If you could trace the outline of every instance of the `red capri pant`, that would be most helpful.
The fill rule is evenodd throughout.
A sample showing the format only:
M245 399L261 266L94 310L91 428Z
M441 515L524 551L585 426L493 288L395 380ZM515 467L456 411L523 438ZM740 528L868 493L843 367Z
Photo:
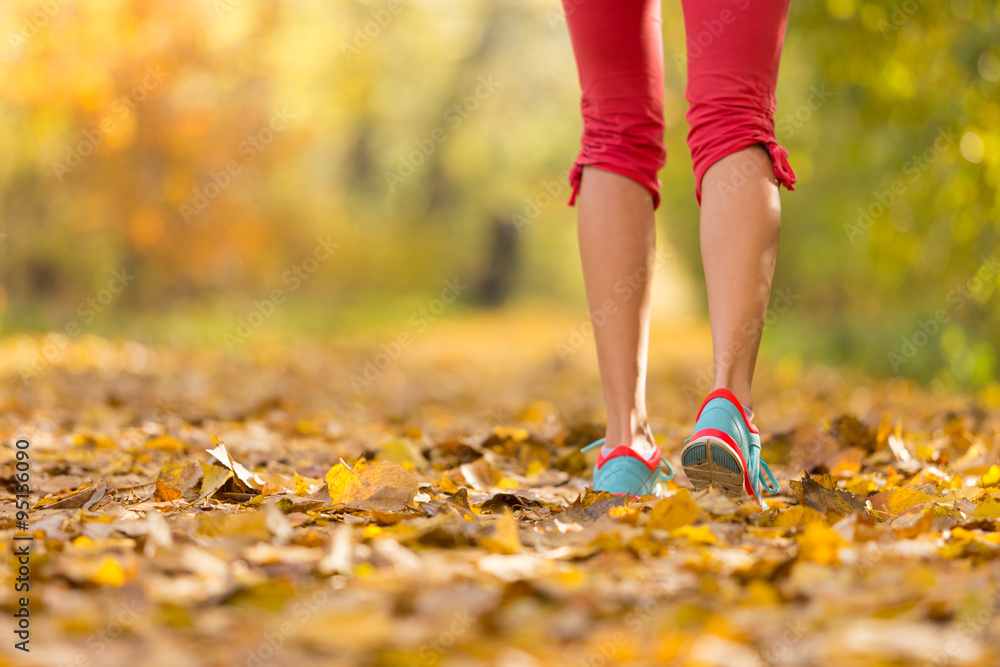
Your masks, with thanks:
M663 107L663 51L660 0L563 0L582 90L581 106L584 125L581 149L569 176L573 190L570 205L575 204L584 165L590 165L632 178L652 192L655 207L660 204L658 171L665 163ZM785 149L778 145L774 135L775 89L790 0L682 0L686 32L688 77L686 93L690 129L687 139L693 160L697 200L701 202L701 181L709 167L724 156L760 143L769 152L777 179L791 191L795 180Z

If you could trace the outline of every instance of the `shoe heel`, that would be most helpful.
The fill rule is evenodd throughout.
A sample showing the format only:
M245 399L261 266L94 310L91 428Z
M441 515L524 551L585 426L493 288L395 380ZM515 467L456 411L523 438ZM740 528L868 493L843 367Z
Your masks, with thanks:
M746 474L742 464L723 440L712 435L705 435L689 442L681 454L682 465L688 478L697 490L701 490L711 485L718 487L728 495L739 500L744 500L751 496L747 493L745 484Z

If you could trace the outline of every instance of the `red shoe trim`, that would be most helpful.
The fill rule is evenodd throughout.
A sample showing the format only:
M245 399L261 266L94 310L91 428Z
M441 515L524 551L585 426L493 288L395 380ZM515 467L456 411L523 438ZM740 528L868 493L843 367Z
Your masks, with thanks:
M622 445L617 447L606 455L600 454L596 466L599 470L608 460L620 456L630 456L643 462L652 471L656 470L659 466L661 457L661 450L657 447L655 450L655 456L651 459L645 459L630 447Z
M729 389L721 388L710 393L705 400L699 410L696 420L701 418L701 414L708 403L716 398L724 398L730 401L738 410L743 419L745 424L750 431L759 435L759 431L757 427L750 422L741 403Z

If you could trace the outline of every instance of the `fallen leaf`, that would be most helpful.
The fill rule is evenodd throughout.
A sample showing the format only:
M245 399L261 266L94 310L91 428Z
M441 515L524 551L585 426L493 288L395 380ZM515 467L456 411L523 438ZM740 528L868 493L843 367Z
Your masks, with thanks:
M202 471L203 472L201 489L198 497L192 504L199 503L213 494L228 480L233 476L232 470L226 467L204 463L201 463Z
M157 476L157 480L169 487L174 487L186 495L202 477L202 467L195 461L185 460L179 461L170 459L161 469Z
M409 503L418 490L418 484L415 478L399 464L385 461L366 462L362 457L352 468L342 461L331 468L326 477L327 485L332 504L354 505L384 510L400 510Z
M821 482L826 480L811 477L807 472L802 480L794 480L790 482L791 488L802 504L826 514L832 511L842 515L847 515L866 508L866 499L858 495L835 488L824 488Z
M163 481L158 479L155 484L155 488L153 496L154 501L159 502L175 501L183 498L183 493L178 489L174 487L165 485Z
M907 487L895 487L869 497L873 511L887 518L895 517L917 506L930 501L941 500L938 496L930 495L918 489Z
M491 535L480 540L479 545L495 553L508 554L515 554L521 551L522 546L519 533L519 526L511 511L507 508L493 524L494 528Z
M176 454L182 454L186 452L187 446L179 440L170 436L164 435L149 439L143 445L145 449L151 449L164 451Z
M687 524L692 524L702 516L702 512L686 489L682 489L670 496L662 499L652 509L647 526L647 530L671 530Z
M40 500L34 508L38 509L42 508L51 509L71 509L80 508L89 510L99 504L104 497L108 487L106 483L102 481L95 485L91 485L64 495Z
M805 525L805 529L795 538L799 546L798 558L826 565L833 565L839 563L838 550L848 544L838 533L824 523L816 522Z
M265 485L265 481L262 478L248 470L234 459L227 450L224 443L218 440L215 448L206 450L206 451L224 466L232 471L235 478L245 487L249 490L261 491Z

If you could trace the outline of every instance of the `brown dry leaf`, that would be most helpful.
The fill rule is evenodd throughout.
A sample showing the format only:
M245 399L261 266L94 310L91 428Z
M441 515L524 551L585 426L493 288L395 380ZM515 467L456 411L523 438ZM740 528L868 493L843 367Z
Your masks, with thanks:
M40 500L34 509L73 509L80 508L89 510L99 504L104 497L108 487L106 482L102 481L94 485L90 485L64 495Z
M386 461L377 461L369 463L362 458L352 468L342 461L331 468L326 477L327 487L333 505L352 505L383 510L400 510L411 502L419 487L417 480L399 464Z
M486 491L490 489L499 482L502 477L501 473L493 469L485 458L481 458L472 463L467 463L460 466L461 473L469 486L478 491Z
M928 508L918 512L912 512L904 514L891 521L890 526L897 537L911 539L931 530L933 525L934 516L934 512Z
M205 450L224 466L232 471L234 478L238 482L249 491L261 491L265 485L265 481L259 476L251 472L235 460L227 450L224 443L216 439L216 448Z
M155 488L153 496L154 501L161 502L175 501L183 498L183 493L178 489L174 487L166 485L162 480L158 479L155 484Z
M838 489L830 484L832 477L828 476L813 478L807 473L802 480L794 480L790 482L793 491L801 504L824 513L832 511L842 515L846 515L866 509L866 499L856 494ZM826 488L820 483L826 483Z
M684 525L692 524L702 517L702 510L695 502L686 489L682 489L670 496L662 499L652 508L647 526L648 530L660 529L669 531Z
M869 453L874 452L878 445L877 434L861 422L853 415L845 414L834 419L831 425L830 434L843 447L857 447Z

